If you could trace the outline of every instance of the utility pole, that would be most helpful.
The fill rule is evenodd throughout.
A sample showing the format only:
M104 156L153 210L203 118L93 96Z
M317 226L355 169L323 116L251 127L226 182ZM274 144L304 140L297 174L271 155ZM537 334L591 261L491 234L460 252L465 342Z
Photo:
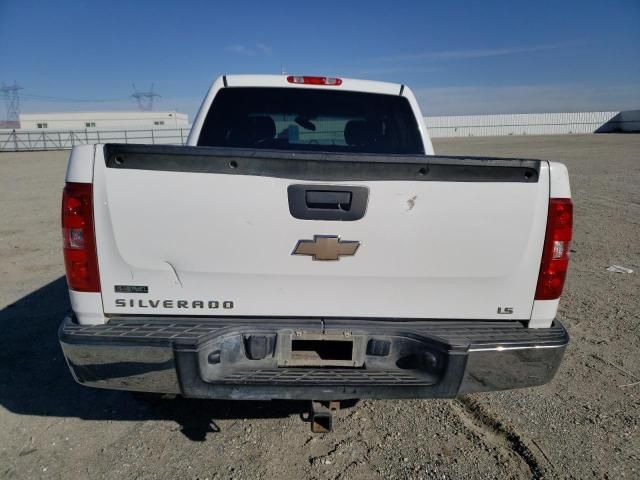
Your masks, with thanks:
M134 92L131 96L131 98L136 100L138 107L141 111L151 111L153 108L154 98L162 96L154 92L153 82L149 91L145 92L139 91L133 83Z
M0 90L4 95L6 106L6 120L15 122L19 121L20 106L19 101L19 90L23 89L23 87L19 86L14 79L13 85L5 85L3 81Z

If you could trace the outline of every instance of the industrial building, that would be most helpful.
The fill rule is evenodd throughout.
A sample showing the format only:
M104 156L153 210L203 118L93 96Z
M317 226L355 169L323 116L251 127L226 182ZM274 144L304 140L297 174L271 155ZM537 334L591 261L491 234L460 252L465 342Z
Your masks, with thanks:
M520 135L541 135L580 134L618 132L640 132L640 110L628 110L626 111L593 112L551 113L509 114L485 115L447 116L433 116L425 117L425 123L431 137L505 136Z
M20 113L19 118L20 128L24 130L52 130L56 131L79 130L134 130L145 129L184 128L189 126L188 115L174 111L104 111L100 112L63 112L41 113Z

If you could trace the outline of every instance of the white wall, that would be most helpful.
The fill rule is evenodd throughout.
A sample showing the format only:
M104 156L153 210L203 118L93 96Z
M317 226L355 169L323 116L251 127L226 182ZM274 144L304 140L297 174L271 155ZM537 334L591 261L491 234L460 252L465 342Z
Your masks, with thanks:
M580 134L593 133L597 131L640 131L640 111L636 111L557 113L485 115L457 116L441 116L425 117L425 123L432 138L444 137L531 135Z
M24 130L47 130L51 131L70 130L123 130L175 128L188 127L188 115L172 111L111 111L109 112L63 112L41 113L28 113L20 114L20 127Z

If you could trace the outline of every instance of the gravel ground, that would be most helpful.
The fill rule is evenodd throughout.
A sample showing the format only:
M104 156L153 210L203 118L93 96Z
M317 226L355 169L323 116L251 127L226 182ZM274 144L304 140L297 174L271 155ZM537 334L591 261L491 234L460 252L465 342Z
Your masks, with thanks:
M640 384L628 385L640 381L640 225L640 135L595 135L587 136L439 139L435 144L437 153L534 157L563 161L569 166L575 205L575 229L572 263L559 314L573 338L559 372L551 385L510 392L465 396L453 401L363 401L340 411L332 435L314 436L299 418L304 405L296 402L227 402L161 398L141 399L127 393L93 390L73 383L56 340L56 329L68 307L59 244L59 202L68 152L0 153L0 201L3 209L0 227L0 327L0 478L210 478L264 479L277 478L407 478L640 478ZM612 263L634 268L634 274L609 273L605 270Z

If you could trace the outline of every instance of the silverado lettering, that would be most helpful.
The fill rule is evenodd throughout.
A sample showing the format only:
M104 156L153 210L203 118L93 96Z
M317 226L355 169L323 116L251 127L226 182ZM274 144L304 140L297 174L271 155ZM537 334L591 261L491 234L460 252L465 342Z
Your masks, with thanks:
M115 298L115 306L121 308L131 307L148 308L183 308L202 309L206 308L211 309L219 309L221 304L223 309L234 309L234 301L223 301L223 302L212 300L208 301L196 300L189 301L185 300L163 300L141 299L131 299Z

